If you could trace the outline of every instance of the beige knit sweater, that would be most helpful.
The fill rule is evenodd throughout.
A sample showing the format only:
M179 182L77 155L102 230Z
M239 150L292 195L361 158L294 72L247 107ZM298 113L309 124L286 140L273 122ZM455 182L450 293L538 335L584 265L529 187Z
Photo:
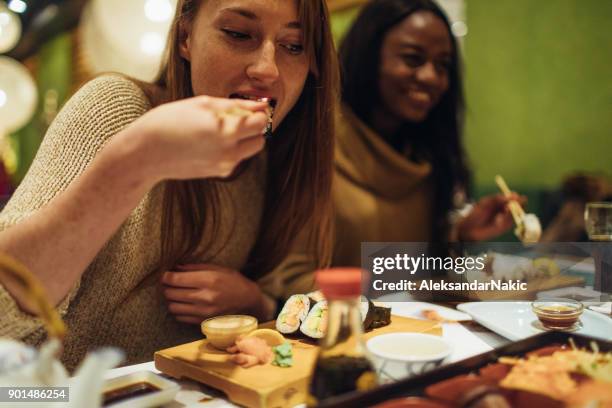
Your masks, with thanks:
M336 215L336 237L332 264L340 266L361 266L361 242L429 242L431 238L432 210L434 199L433 185L431 176L432 168L429 162L414 162L396 151L378 134L357 117L348 106L343 105L336 122L335 172L333 193Z
M122 348L127 354L126 364L152 360L154 351L200 338L199 327L180 323L169 314L160 287L160 273L156 271L160 256L160 232L162 185L158 185L147 194L86 270L80 281L58 307L69 328L63 355L64 363L72 370L88 351L99 346L110 345ZM92 81L79 90L61 111L49 129L26 177L0 215L0 230L6 229L26 218L51 200L81 174L108 140L150 108L150 103L136 83L117 75L105 75ZM222 204L220 233L208 254L203 254L204 261L240 270L244 265L258 232L263 205L265 186L265 157L262 153L235 181L221 183ZM40 320L21 311L7 291L0 284L0 335L19 339L38 346L46 336ZM271 295L280 296L283 285L278 279L268 276L266 280Z

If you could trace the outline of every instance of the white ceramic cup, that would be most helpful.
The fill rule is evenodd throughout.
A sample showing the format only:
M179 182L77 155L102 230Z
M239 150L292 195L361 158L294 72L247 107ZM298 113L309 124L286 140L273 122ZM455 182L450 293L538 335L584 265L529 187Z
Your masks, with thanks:
M441 337L427 334L415 333L390 333L371 338L366 344L368 350L372 355L380 382L391 382L423 373L439 366L452 351L450 344Z

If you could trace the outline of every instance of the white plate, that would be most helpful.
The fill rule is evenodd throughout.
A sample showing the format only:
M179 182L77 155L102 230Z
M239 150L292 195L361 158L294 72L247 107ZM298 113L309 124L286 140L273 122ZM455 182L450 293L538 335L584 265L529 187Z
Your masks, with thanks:
M590 307L588 308L596 312L601 313L608 315L612 315L612 302L606 302L606 303L588 306Z
M531 302L471 302L458 305L458 309L471 315L475 321L489 329L513 341L520 340L544 332L544 330L537 327L538 319L531 309ZM580 319L582 324L581 328L573 332L606 340L612 340L612 319L601 314L586 309Z
M396 302L387 301L387 305L391 306L393 314L399 315L405 317L409 317L421 319L425 319L422 313L423 310L434 310L438 312L440 316L446 319L460 322L461 321L469 321L473 318L468 314L446 307L424 302ZM380 300L384 300L384 298L380 298ZM375 303L379 300L377 299Z

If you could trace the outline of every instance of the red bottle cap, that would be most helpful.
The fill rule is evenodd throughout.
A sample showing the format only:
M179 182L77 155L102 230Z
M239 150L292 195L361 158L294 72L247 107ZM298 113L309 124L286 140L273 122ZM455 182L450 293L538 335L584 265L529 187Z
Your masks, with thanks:
M362 292L362 282L366 275L362 269L358 268L331 268L315 271L315 280L318 287L327 299L332 299L356 297L360 296Z

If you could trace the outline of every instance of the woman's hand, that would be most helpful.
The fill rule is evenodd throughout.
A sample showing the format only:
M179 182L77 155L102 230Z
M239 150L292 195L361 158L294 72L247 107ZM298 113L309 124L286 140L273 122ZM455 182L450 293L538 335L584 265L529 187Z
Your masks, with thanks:
M214 316L226 314L244 313L252 315L263 321L270 319L271 307L256 283L243 276L239 271L214 265L199 264L179 266L178 271L170 271L163 274L162 279L164 294L168 302L169 311L174 314L177 320L185 323L200 324L204 319Z
M138 161L139 166L154 183L166 179L187 179L229 176L240 162L258 153L264 146L263 131L267 123L268 102L259 102L235 99L227 99L204 96L199 96L161 105L151 110L128 126L113 142L121 143L132 152L131 157Z
M526 203L526 198L515 194L508 198L500 194L483 197L477 202L467 216L459 221L457 226L459 239L463 241L480 241L490 239L502 234L511 228L513 224L513 219L507 205L510 200L515 200L522 204Z

